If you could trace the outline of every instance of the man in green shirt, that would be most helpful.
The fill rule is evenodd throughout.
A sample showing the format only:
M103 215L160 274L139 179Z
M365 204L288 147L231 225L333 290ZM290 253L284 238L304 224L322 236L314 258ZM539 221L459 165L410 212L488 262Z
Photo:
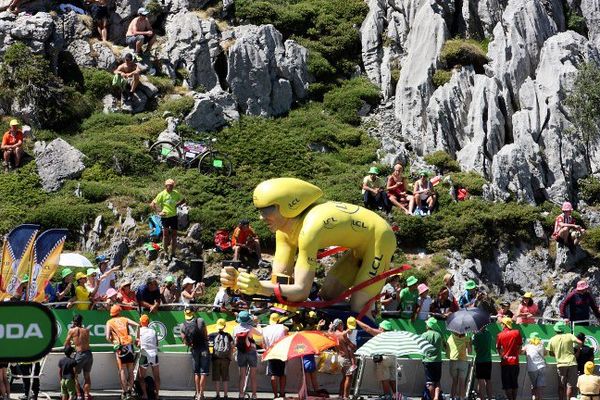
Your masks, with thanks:
M401 314L402 318L410 319L414 320L416 316L416 312L418 296L417 285L418 281L415 277L411 275L406 280L407 287L403 288L400 292L399 298Z
M426 385L432 399L435 400L440 400L440 385L442 370L442 353L445 342L442 336L437 329L438 322L435 318L431 317L425 321L427 329L427 331L420 336L434 347L434 351L423 355L423 363L425 371Z
M175 256L177 241L178 220L177 215L177 206L185 203L184 197L176 190L174 190L175 182L172 178L165 181L165 189L156 196L150 205L152 209L159 213L161 217L163 232L163 248L166 254L169 254L168 248L171 244L171 251L166 260L167 262Z
M486 399L491 400L493 397L493 392L491 380L492 362L492 349L494 342L491 333L488 331L487 326L474 335L472 344L475 352L475 377L477 380L477 389L479 398L483 400Z
M576 386L578 377L577 362L575 355L575 350L581 348L582 342L569 332L567 325L563 321L559 321L554 326L555 336L551 338L547 345L547 349L551 356L556 358L557 369L559 381L559 400L563 400L570 399L574 393L574 389Z

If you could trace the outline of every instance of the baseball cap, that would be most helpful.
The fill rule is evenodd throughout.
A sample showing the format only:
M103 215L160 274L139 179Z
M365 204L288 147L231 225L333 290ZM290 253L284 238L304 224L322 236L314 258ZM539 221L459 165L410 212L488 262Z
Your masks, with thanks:
M95 260L98 263L100 263L108 261L108 257L105 255L100 255L96 257Z
M13 118L10 122L10 126L18 126L19 124L18 120L14 119Z
M523 298L533 298L533 294L530 292L526 292L523 296Z
M355 317L349 317L346 322L347 328L351 330L355 330L357 326L357 322Z
M143 326L148 326L149 322L149 318L148 315L145 314L140 317L140 325Z
M143 15L145 16L149 14L149 11L144 7L140 7L138 10L138 15Z
M194 280L188 277L187 277L183 280L182 285L183 286L184 286L188 284L194 284L195 282Z
M121 311L122 310L120 305L112 305L110 309L110 316L113 317L119 315Z
M221 318L216 321L216 328L219 330L221 330L225 329L226 325L226 320L222 318Z

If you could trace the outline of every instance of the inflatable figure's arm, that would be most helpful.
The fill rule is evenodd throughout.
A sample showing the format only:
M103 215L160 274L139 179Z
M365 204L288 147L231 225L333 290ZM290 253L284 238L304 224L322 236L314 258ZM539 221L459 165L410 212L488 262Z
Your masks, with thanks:
M288 235L280 231L276 231L276 248L272 265L272 274L283 274L288 276L292 276L295 255L298 247L289 242Z

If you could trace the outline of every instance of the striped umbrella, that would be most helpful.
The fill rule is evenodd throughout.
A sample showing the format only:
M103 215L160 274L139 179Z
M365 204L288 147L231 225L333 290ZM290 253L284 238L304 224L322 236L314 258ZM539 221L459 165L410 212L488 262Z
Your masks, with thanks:
M275 342L263 355L263 360L277 359L285 361L306 355L317 354L328 348L334 347L338 344L336 340L318 331L299 331L291 334Z
M362 356L385 355L392 355L398 357L412 355L423 355L431 352L435 352L435 348L424 339L416 334L404 331L388 331L377 335L364 344L362 347L357 350L356 354Z

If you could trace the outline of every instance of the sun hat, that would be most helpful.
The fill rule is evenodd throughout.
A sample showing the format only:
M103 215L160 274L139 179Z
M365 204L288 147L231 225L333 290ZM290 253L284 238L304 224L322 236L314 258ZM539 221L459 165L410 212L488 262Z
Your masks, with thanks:
M589 287L589 285L586 280L582 280L578 281L576 288L578 290L587 290Z
M77 281L83 278L87 278L87 275L86 274L82 272L78 272L75 276L75 280Z
M511 318L509 317L503 317L501 320L501 324L502 324L509 328L510 329L512 329L513 322Z
M424 293L425 292L429 290L428 286L424 283L422 283L418 285L418 291L419 295Z
M428 176L426 177L430 176L430 172L427 170L424 169L419 171L419 176Z
M245 310L241 310L243 311L240 311L236 319L238 323L247 323L251 321L251 317L249 312Z
M380 323L379 324L379 328L380 328L385 331L392 331L393 329L392 323L390 321L386 320L385 320Z
M444 283L447 284L450 280L454 279L454 275L450 273L446 273L443 278Z
M14 119L11 120L9 125L12 126L18 126L19 124L18 120Z
M186 321L189 321L195 318L195 314L193 309L189 308L186 308L184 311L184 317Z
M563 203L561 209L563 211L572 211L573 209L573 207L571 203L567 201Z
M149 14L149 11L144 7L140 7L138 10L138 15L143 15L145 16Z
M116 304L114 305L112 305L110 309L110 316L113 317L114 317L120 314L121 310L122 310L120 305Z
M216 327L218 330L222 330L225 329L226 325L226 320L222 318L219 318L216 322Z
M197 281L195 281L188 277L187 277L183 280L182 285L183 286L184 286L188 284L193 284Z
M63 279L67 276L73 274L73 270L67 267L62 269L60 275L61 275L61 279Z
M24 274L20 282L21 284L29 282L29 276L28 274Z
M119 288L121 289L126 286L128 285L131 286L132 282L130 280L126 279L124 281L120 283Z
M530 292L526 292L523 296L523 298L531 298L529 299L533 298L533 294Z
M148 326L150 321L149 316L145 314L141 316L139 321L141 326Z
M164 183L165 187L167 185L175 185L175 181L174 180L169 178L170 179L167 179Z
M351 330L355 330L357 327L357 322L355 317L349 317L346 322L347 328Z
M411 275L406 280L406 282L407 286L411 286L415 285L418 281L418 279Z
M475 289L477 288L477 284L472 280L468 280L465 284L465 289L470 290Z
M554 324L553 329L556 333L565 333L567 330L567 326L564 321L559 321Z
M433 329L437 328L437 319L436 319L433 317L429 317L425 322L426 326L431 329Z
M373 166L369 169L368 173L371 174L379 175L379 171L380 172L378 168Z
M98 270L94 268L88 268L86 272L87 277L88 276L93 275L95 275L93 274L98 275Z
M595 365L593 361L587 361L584 365L584 374L587 375L593 375L595 369Z
M270 325L277 324L279 323L280 316L281 318L280 314L273 312L275 313L271 313L269 320Z
M164 281L166 282L164 283L174 283L175 280L173 276L170 275L166 277Z
M113 288L109 288L106 292L106 297L109 298L113 296L118 294L118 292Z

